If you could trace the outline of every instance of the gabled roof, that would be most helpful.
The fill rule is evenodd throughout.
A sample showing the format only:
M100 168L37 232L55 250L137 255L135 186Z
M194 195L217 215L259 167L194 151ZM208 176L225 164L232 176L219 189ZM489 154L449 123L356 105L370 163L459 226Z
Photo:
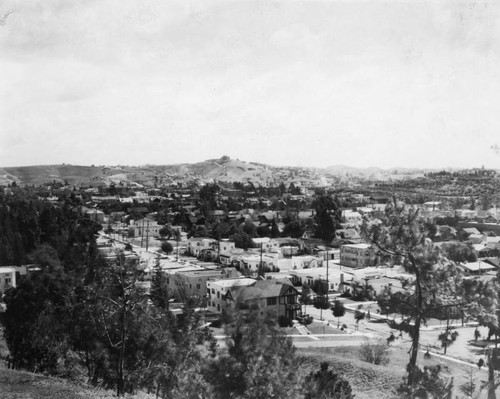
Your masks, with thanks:
M243 302L261 299L277 297L283 296L286 293L291 290L298 295L298 291L290 284L279 282L275 280L259 280L248 286L242 286L232 287L227 291L226 297L231 300Z

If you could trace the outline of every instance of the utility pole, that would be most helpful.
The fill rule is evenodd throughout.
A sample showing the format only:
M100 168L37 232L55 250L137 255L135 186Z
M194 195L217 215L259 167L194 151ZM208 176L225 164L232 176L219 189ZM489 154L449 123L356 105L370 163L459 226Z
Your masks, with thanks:
M144 229L144 217L142 220L141 236L141 249L143 245Z
M148 251L148 247L149 233L149 219L147 222L146 237L146 251Z
M263 244L261 241L260 246L260 259L258 275L261 276L263 276L262 268L263 258Z
M329 254L327 250L326 253L326 264L327 268L326 273L327 291L326 296L327 294L327 301L329 301Z

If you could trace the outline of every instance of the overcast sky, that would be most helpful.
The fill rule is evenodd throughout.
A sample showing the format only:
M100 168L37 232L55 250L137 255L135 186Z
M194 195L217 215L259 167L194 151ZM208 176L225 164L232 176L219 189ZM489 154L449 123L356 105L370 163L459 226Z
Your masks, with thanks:
M500 157L491 147L500 142L500 1L449 2L423 1L292 1L259 1L73 0L0 0L0 15L13 11L0 28L0 166L71 163L76 164L140 165L194 162L225 155L242 160L263 162L275 165L322 166L335 165L397 167L500 167Z

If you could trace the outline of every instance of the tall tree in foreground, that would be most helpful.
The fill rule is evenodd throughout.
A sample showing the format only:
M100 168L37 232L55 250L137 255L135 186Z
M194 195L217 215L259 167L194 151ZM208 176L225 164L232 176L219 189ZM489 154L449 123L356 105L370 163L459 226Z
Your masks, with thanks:
M233 321L226 327L226 335L228 336L227 351L221 354L212 364L208 371L208 378L212 384L217 398L237 398L256 399L267 398L284 399L300 397L299 378L299 371L295 349L290 339L281 334L274 319L266 314L262 315L258 308L247 310L241 310L233 316Z
M420 330L430 316L435 315L437 310L447 306L452 299L456 297L455 292L457 271L454 264L441 256L438 248L434 246L429 236L432 232L429 222L420 216L418 210L411 209L395 201L386 207L385 213L379 218L365 221L362 230L365 238L377 248L382 254L389 255L394 264L400 264L412 277L406 281L404 291L394 293L389 289L385 290L383 295L393 298L382 298L385 307L391 305L392 309L386 309L387 313L396 313L401 315L401 319L388 321L392 328L408 333L412 341L408 366L407 384L412 395L417 377L422 371L417 367L417 360L420 338Z

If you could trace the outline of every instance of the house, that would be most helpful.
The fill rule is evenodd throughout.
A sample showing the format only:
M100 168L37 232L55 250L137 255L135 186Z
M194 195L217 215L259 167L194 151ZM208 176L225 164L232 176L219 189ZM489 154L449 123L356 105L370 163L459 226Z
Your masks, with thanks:
M349 225L361 225L363 221L362 215L359 212L350 210L346 210L342 211L342 217L345 223Z
M84 213L86 217L90 218L90 219L95 221L98 223L103 223L105 219L105 215L103 211L96 209L89 209Z
M314 256L306 255L302 256L292 256L291 260L292 260L291 268L296 269L313 268L322 266L323 262L323 258Z
M175 287L174 295L181 300L192 297L197 297L201 298L206 296L207 292L207 281L216 279L217 280L229 278L233 279L240 276L240 273L233 268L226 268L224 269L204 269L179 271L172 275L173 284Z
M291 280L293 284L302 285L308 284L306 285L312 286L316 280L326 282L328 279L328 286L329 292L336 291L341 292L344 283L352 281L353 277L351 273L338 267L333 266L328 268L324 267L320 267L312 269L304 269L290 270L289 273L292 277Z
M347 240L353 242L360 242L361 240L361 236L357 230L355 229L349 228L345 228L347 229L339 229L335 231L335 239L338 240Z
M16 269L13 267L7 266L3 266L1 267L0 268L0 298L1 300L1 296L8 288L12 287L16 287Z
M443 241L447 241L456 238L457 233L456 229L450 226L446 225L441 225L437 226L436 238Z
M154 219L147 217L136 220L130 220L130 226L134 231L134 237L155 237L159 236L159 231L162 227Z
M463 263L459 264L458 267L460 269L467 275L481 275L486 273L492 271L496 270L496 268L490 264L480 261L476 261L478 262Z
M459 217L466 219L472 219L476 217L477 216L477 212L476 210L464 209L457 209L456 211L455 209L455 214Z
M207 310L212 313L216 313L220 314L222 312L224 297L229 289L236 286L247 286L253 284L256 280L252 278L227 278L229 279L208 280L206 284L208 301L207 306Z
M290 319L296 319L300 311L301 306L298 302L299 291L290 283L284 283L274 279L267 280L256 280L253 284L245 286L236 286L229 288L224 298L225 302L224 306L228 308L234 308L238 307L242 310L251 306L258 306L262 312L268 312L274 315L276 318L284 316Z
M256 255L258 254L251 254L249 255L242 255L237 257L236 260L240 269L253 274L258 273L260 267L262 267L264 271L278 271L278 263L279 259L278 254L272 256L268 254Z
M203 250L212 250L217 247L217 240L209 238L197 237L193 237L188 240L187 254L196 257L200 256Z
M279 242L275 240L268 237L262 237L258 238L254 238L252 239L255 245L263 250L263 251L268 252L272 251L274 252L278 252L279 248Z
M423 210L428 211L442 210L442 203L438 201L428 201L430 202L425 202L422 206Z
M356 268L360 268L364 267L373 266L375 262L375 252L370 244L361 243L359 244L347 244L340 247L340 265Z
M470 234L468 237L468 241L472 243L473 244L481 244L486 242L486 237L482 234Z

